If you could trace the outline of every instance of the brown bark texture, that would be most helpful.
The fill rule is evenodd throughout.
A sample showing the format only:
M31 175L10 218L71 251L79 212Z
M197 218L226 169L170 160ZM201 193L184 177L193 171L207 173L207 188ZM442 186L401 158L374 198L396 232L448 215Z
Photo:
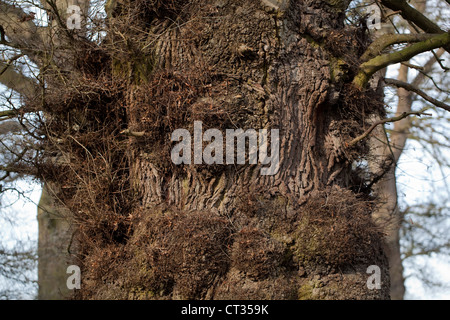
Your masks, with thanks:
M44 150L58 154L58 160L43 164L41 170L44 180L60 184L58 197L71 211L74 229L73 263L82 266L82 289L75 294L78 299L389 299L389 270L382 228L371 219L378 202L371 192L371 177L364 165L370 155L366 141L352 147L347 144L368 129L370 118L384 116L382 98L377 88L359 89L353 87L352 80L358 70L359 59L369 43L364 29L344 25L345 1L166 1L120 1L109 9L109 34L99 48L88 45L82 38L75 38L77 48L70 69L64 54L58 68L73 72L63 77L71 83L61 92L59 74L51 68L45 71L48 87L45 107L49 117L44 129L49 138ZM183 128L192 132L195 121L202 121L204 129L216 128L225 133L225 129L278 129L280 140L280 168L275 175L261 175L263 165L237 164L219 165L193 164L173 165L170 156L172 131ZM368 268L374 264L381 269L381 288L370 289Z

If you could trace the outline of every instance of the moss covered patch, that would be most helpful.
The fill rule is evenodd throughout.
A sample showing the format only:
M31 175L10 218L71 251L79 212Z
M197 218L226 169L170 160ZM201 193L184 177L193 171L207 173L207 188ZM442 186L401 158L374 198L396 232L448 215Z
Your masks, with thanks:
M297 230L295 234L294 259L299 265L307 270L315 269L319 266L327 270L341 270L358 263L370 261L371 257L377 257L382 243L382 235L379 229L374 224L370 215L373 209L371 203L358 197L350 191L336 187L320 192L315 192L302 209L301 215L297 225Z
M232 258L234 267L243 272L252 279L263 279L275 274L283 261L284 246L279 242L275 240L257 228L244 228L236 235L233 247L233 253Z

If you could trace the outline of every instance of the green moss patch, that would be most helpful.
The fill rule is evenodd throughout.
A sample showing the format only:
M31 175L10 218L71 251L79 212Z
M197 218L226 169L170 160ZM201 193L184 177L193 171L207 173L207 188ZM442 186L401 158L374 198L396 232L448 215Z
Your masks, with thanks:
M295 234L294 257L295 261L306 270L315 269L319 266L334 270L341 270L345 268L377 256L382 244L382 235L379 229L374 224L370 215L373 209L371 203L356 196L350 191L338 187L334 187L327 190L313 194L303 208L297 226L297 230Z

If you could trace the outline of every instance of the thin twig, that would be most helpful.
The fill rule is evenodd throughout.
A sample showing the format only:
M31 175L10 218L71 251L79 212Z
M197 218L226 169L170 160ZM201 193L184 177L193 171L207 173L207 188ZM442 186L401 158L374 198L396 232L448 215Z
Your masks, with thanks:
M450 106L443 102L433 98L428 95L423 91L412 85L408 83L394 79L385 79L385 82L387 85L394 86L402 88L411 92L413 92L421 96L422 98L436 106L443 109L447 111L450 111Z
M4 74L7 69L11 66L13 62L24 56L24 54L18 54L8 60L5 65L3 69L0 72L0 76Z
M424 71L424 67L419 66L411 64L412 63L406 62L401 62L401 64L410 68L415 69L420 71Z
M422 115L431 116L433 115L426 113L422 112L424 111L420 111L418 112L405 112L403 113L399 116L386 119L380 120L374 123L368 130L358 137L354 139L349 143L348 142L347 146L353 146L364 139L371 134L374 129L379 125L399 121L411 115L424 116Z

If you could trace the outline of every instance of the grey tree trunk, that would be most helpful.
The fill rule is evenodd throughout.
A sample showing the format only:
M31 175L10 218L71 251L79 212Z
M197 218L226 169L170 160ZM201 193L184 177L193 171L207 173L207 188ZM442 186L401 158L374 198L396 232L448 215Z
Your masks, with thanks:
M58 300L70 297L72 292L69 291L66 284L67 276L66 271L68 266L69 256L68 248L70 243L71 234L67 220L67 213L56 203L51 191L48 190L48 186L44 186L38 209L38 226L39 230L38 239L38 300Z

